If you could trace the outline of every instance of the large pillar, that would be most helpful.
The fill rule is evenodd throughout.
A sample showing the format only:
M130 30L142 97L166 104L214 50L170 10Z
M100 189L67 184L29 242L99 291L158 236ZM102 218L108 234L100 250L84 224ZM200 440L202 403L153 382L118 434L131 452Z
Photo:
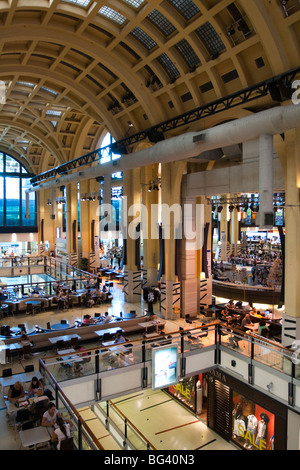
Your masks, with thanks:
M201 198L201 202L203 205L203 218L204 222L203 241L201 249L200 258L200 282L199 286L200 290L199 297L200 308L206 308L212 304L212 273L211 269L212 249L212 220L211 205L206 204L206 199L203 195ZM225 209L222 210L226 213Z
M181 306L181 310L183 318L186 314L193 315L197 315L200 309L199 298L199 271L200 273L199 265L200 247L197 246L197 230L201 231L201 227L197 227L197 202L195 197L187 197L183 195L181 202L183 212L184 228L182 244L181 261L182 280L181 287L182 291Z
M161 169L162 190L161 209L162 234L163 238L162 242L164 246L164 272L161 277L161 313L164 318L171 319L178 317L181 305L181 287L180 256L179 252L180 248L182 232L181 222L182 220L181 207L181 186L182 174L186 167L185 162L174 162L170 163L162 164Z
M300 127L286 133L286 165L285 169L286 177L286 183L285 224L286 228L285 245L285 313L283 317L283 332L282 337L284 345L289 345L295 340L300 340L300 241L300 145Z
M143 248L143 266L142 270L143 274L143 287L157 286L158 281L157 279L158 273L159 251L159 242L158 238L152 237L151 230L157 222L157 220L152 220L155 214L152 207L157 206L158 202L159 190L155 189L150 190L149 182L158 179L158 165L152 165L141 168L142 196L142 212L142 226Z
M138 227L141 221L140 212L141 208L140 203L141 192L140 181L140 168L137 169L129 170L123 173L123 188L124 202L122 218L126 240L126 255L124 271L124 295L125 301L134 303L141 301L141 268L139 263L140 247L140 240Z
M273 135L261 135L259 138L259 193L260 197L259 206L259 220L261 229L273 229L273 157L274 150L273 147Z
M223 208L219 216L220 218L220 240L221 244L220 255L220 260L224 262L224 261L228 261L228 227L227 208L227 204L222 204ZM227 199L227 195L223 195L222 194L221 199Z
M67 236L68 258L68 263L76 267L78 263L77 251L78 235L78 210L77 187L77 183L66 184L66 212Z

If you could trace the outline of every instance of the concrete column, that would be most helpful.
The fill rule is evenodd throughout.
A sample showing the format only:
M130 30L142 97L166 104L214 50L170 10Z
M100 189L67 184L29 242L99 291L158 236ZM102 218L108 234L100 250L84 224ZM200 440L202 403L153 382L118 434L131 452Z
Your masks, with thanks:
M68 263L74 266L78 264L77 247L78 249L78 211L77 188L77 183L66 184L66 216L67 230L66 234L67 236L68 258ZM75 229L75 237L73 237L73 232Z
M181 224L182 217L179 213L181 209L181 186L182 174L186 167L185 162L173 162L171 163L162 164L161 168L162 190L162 212L161 219L163 227L163 231L165 256L165 272L161 279L161 315L167 319L172 319L179 317L179 310L181 306L181 283L175 271L176 247L176 239L182 237Z
M285 313L283 317L283 332L282 337L284 345L289 345L295 340L300 340L300 241L300 145L300 128L286 132L286 164L285 168L286 182L286 194L285 217L286 234L285 238Z
M44 242L49 242L49 251L55 251L55 242L56 238L55 229L55 220L51 216L54 208L56 211L55 196L52 205L48 205L48 201L51 200L51 190L43 190L36 194L39 199L38 203L39 211L39 216L38 220L40 225L43 218L44 222ZM40 233L39 229L39 243L41 243ZM44 250L44 243L43 248Z
M201 227L197 227L196 222L196 197L182 197L183 220L186 227L190 229L188 234L184 229L182 244L181 262L182 278L182 289L181 308L183 318L186 314L195 315L199 314L199 281L199 265L200 247L197 247L196 230L201 230Z
M78 244L79 250L79 258L85 258L89 259L90 248L91 236L90 214L89 201L86 200L82 202L80 198L80 224L81 240L81 244ZM80 196L90 192L89 181L90 180L80 181Z
M206 200L204 196L201 197L201 202L204 208L204 225L209 222L209 228L207 236L207 251L206 255L207 269L207 274L205 271L204 262L204 255L203 251L204 247L201 249L200 258L200 270L199 299L200 309L205 308L212 304L212 284L211 261L212 246L211 242L212 218L211 209L211 205L206 204ZM226 212L224 208L223 211Z
M125 301L134 303L135 302L141 302L141 271L140 266L137 266L136 259L136 240L137 234L136 230L137 226L141 221L141 196L140 173L140 169L129 170L123 173L123 190L124 200L122 219L124 226L124 230L126 238L126 247L127 257L124 269L124 295Z
M260 229L273 229L273 155L274 151L273 146L273 135L261 135L259 139L259 197L260 195L259 213Z
M156 220L152 220L155 216L153 205L158 205L159 191L155 190L148 191L149 187L148 182L158 178L158 165L152 165L141 168L142 196L142 218L143 266L142 270L143 276L143 287L157 286L158 282L157 275L158 277L159 249L159 241L157 235L155 239L155 233L151 234L151 230L158 221Z
M223 262L228 260L227 254L228 246L227 248L228 242L228 230L227 209L227 205L223 203L223 209L220 215L219 214L220 220L220 241L221 243L220 258ZM221 198L225 198L228 196L226 195L222 195Z

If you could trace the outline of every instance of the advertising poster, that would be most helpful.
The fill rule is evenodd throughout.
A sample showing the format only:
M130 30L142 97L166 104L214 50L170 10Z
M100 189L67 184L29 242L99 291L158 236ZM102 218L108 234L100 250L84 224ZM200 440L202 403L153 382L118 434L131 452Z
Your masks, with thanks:
M178 347L177 343L172 345L167 345L163 347L159 348L153 348L152 353L152 390L158 389L165 388L173 384L176 384L178 380Z

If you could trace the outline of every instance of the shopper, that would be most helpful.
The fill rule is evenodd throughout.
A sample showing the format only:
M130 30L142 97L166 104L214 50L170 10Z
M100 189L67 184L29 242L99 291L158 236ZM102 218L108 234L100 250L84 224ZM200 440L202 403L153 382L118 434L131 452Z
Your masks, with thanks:
M61 441L65 439L70 438L71 435L70 426L69 422L65 422L62 417L57 417L56 422L56 428L53 432L51 439L51 443L55 446L56 450L60 450Z

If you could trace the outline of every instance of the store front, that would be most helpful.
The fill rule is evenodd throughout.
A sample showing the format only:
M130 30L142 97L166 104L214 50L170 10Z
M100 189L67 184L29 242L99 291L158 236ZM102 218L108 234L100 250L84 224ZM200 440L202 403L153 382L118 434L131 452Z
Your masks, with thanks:
M169 387L166 391L179 401L204 421L206 422L206 406L205 395L203 392L203 387L205 387L205 381L204 374L199 374L196 376L194 376L181 380L176 384Z
M226 440L231 441L243 449L260 451L269 450L285 450L287 437L286 432L287 418L286 413L286 407L268 396L260 392L224 373L214 370L207 374L208 397L207 404L207 423L209 427L215 431Z

